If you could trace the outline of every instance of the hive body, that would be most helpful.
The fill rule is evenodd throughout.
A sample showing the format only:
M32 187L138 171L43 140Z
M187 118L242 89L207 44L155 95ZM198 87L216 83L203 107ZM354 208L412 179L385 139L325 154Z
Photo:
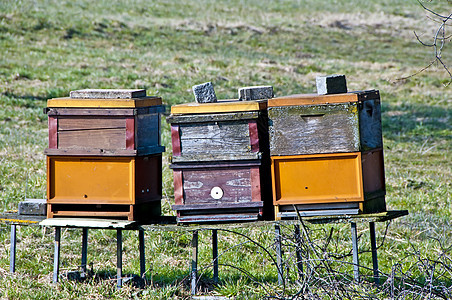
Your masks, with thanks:
M125 218L132 220L148 221L160 213L160 203L162 191L161 172L162 167L161 154L165 149L160 144L160 114L163 110L160 98L148 97L117 99L94 99L86 96L89 90L78 93L71 93L77 96L82 95L87 99L73 98L49 99L47 111L49 118L49 147L46 151L48 180L47 185L47 217L72 216L76 217L83 216ZM115 96L115 91L109 89L109 93L92 89L93 93ZM132 90L121 90L120 96L129 93L133 96L137 94Z

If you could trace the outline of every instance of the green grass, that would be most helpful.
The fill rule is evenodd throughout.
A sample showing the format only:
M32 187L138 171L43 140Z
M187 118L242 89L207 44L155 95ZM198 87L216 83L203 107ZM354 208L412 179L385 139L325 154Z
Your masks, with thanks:
M213 81L218 98L236 98L238 87L265 84L273 85L276 95L315 92L315 76L329 74L346 74L349 90L377 89L381 91L387 197L387 206L391 209L409 209L410 215L392 223L384 244L379 250L380 268L386 274L399 262L406 271L415 265L412 254L417 250L424 258L436 258L450 244L452 211L451 196L451 91L445 86L449 78L441 67L435 66L413 77L401 79L417 72L432 60L431 49L423 47L415 40L414 30L427 41L432 32L425 14L416 1L313 1L213 1L209 0L191 1L74 1L0 1L0 210L13 210L24 197L43 198L46 188L45 158L43 151L47 145L47 117L42 112L48 98L68 95L71 90L86 88L146 88L149 95L160 95L167 105L194 101L190 86L207 81ZM52 232L36 228L19 228L17 275L8 276L9 232L8 227L0 227L0 246L0 297L12 299L111 298L184 298L189 296L188 276L191 236L189 232L146 232L148 279L154 283L142 291L128 286L119 291L108 277L115 274L115 233L107 231L90 232L89 259L97 278L80 284L65 280L57 286L51 285L52 259ZM263 297L268 289L274 295L282 289L277 284L277 273L269 258L252 245L236 235L220 232L220 252L230 248L219 261L243 268L257 278L262 285L255 284L241 272L231 267L220 266L220 285L214 288L211 283L209 235L204 231L201 235L200 261L204 275L203 286L209 288L207 293L240 298ZM77 270L79 263L80 231L68 230L63 232L62 271ZM174 214L170 209L173 194L171 171L169 167L170 139L169 126L164 121L163 144L168 148L164 158L164 214ZM137 239L133 233L125 233L124 273L138 273ZM338 241L329 251L338 251L350 262L349 226L337 225L335 231ZM272 227L239 230L271 249L273 244ZM330 227L312 226L317 243L323 243ZM369 249L367 227L360 226L360 248ZM286 296L298 291L292 267L292 282L287 285ZM442 12L451 8L439 0L428 4ZM362 253L361 263L371 267L371 254ZM452 61L452 51L446 47L442 55L446 63ZM378 235L384 234L385 224L377 224ZM286 258L294 254L286 250Z

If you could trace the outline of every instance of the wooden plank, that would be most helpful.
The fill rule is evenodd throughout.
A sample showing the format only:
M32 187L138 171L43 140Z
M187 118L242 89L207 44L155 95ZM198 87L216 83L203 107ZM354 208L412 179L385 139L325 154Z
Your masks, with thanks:
M183 205L184 203L183 181L182 172L181 170L180 170L173 170L174 186L174 192L175 204L178 205Z
M151 106L162 105L162 100L158 97L142 97L144 98L120 99L82 99L60 98L56 98L47 100L47 107L52 108L60 107L69 108L134 108Z
M269 119L270 151L271 155L294 155L345 152L355 152L360 150L360 140L358 116L358 109L356 103L342 103L344 104L328 105L294 106L284 107L273 107L269 109Z
M49 156L108 156L112 157L115 156L135 156L138 154L138 150L118 149L44 149L44 153ZM149 151L145 150L140 152L140 155L148 155L161 152L163 151L156 152L154 151Z
M243 112L223 113L201 114L197 114L193 115L189 114L181 115L171 115L167 118L167 122L172 124L189 123L196 123L228 121L248 120L257 119L264 111L245 111Z
M175 170L188 169L203 169L207 170L211 168L216 168L220 167L223 168L246 167L250 167L259 166L262 164L261 160L234 160L227 162L218 162L214 161L206 162L200 162L196 161L180 163L170 165L170 168Z
M174 210L208 210L217 209L246 208L258 208L263 207L263 202L247 202L243 203L223 203L201 204L196 204L188 205L190 204L182 205L173 205L172 208Z
M253 160L262 158L262 152L238 153L239 154L233 153L213 153L215 154L207 153L202 153L202 152L197 154L187 154L183 156L172 156L172 162L175 163L196 162L221 161L244 160Z
M56 149L58 146L58 119L54 117L50 117L49 115L48 120L49 140L48 139L50 149Z
M173 156L180 156L181 154L181 153L180 134L178 125L171 125L171 134L172 146L172 150Z
M252 201L255 202L260 202L263 200L261 196L261 187L260 168L258 167L251 167L250 169L251 183L251 187Z
M358 101L358 96L353 93L346 93L344 94L318 95L316 94L298 94L281 97L278 97L268 100L268 107L290 106L307 105L315 105L322 104L339 103L354 102Z
M238 122L232 122L189 124L180 125L181 155L194 153L215 154L234 153L238 155L251 152L249 132L249 126L247 121L240 121Z
M76 117L70 117L64 116L58 118L58 132L65 131L87 130L104 129L125 129L126 127L125 121L123 117L108 117L100 116L92 117L90 116L82 118L78 116Z
M40 224L41 226L60 227L91 228L106 229L110 228L119 229L134 229L138 225L136 221L114 220L108 220L85 218L56 218L52 219L47 219L43 220Z
M249 121L248 126L249 124L249 134L250 140L251 152L259 152L259 135L257 121L252 120L254 121Z
M267 105L267 100L247 101L238 101L225 100L214 103L192 103L176 105L171 107L171 114L194 114L217 113L243 112L246 111L257 111L262 109L266 109Z
M125 119L125 148L129 150L131 150L136 149L135 132L135 119L134 117L130 117Z
M93 109L85 108L48 108L47 111L48 116L132 116L137 113L137 109L123 109L119 108L113 109L107 109L97 108Z
M254 221L259 219L259 215L257 213L249 214L225 214L207 215L185 216L181 216L177 218L177 223L205 223L210 222L208 223L215 222L237 222L250 221Z
M184 204L190 204L213 203L221 203L248 202L252 202L251 179L251 174L249 169L238 168L232 169L214 168L210 170L183 170ZM223 196L218 199L214 199L211 195L211 190L216 187L222 188Z
M120 149L126 149L126 133L124 128L120 128L116 129L100 129L92 130L70 131L60 131L58 135L58 148L61 149Z

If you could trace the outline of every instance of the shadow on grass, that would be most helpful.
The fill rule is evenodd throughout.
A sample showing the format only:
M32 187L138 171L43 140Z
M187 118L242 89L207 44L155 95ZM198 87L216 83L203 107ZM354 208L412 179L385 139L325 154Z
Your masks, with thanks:
M387 104L383 106L382 113L382 126L383 134L386 138L402 142L413 143L422 143L428 138L433 140L442 139L451 139L449 131L452 125L450 121L452 114L452 109L443 107L420 104L415 104L405 103L400 105Z

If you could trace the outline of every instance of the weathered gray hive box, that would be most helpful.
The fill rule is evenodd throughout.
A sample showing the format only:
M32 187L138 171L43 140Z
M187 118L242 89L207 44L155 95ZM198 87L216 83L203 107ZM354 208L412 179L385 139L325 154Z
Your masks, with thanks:
M216 103L195 103L173 106L168 121L171 125L172 145L173 155L171 168L173 169L175 202L174 208L177 212L178 222L186 223L251 221L267 216L272 216L271 187L269 174L270 170L268 144L268 132L266 112L266 101L220 101Z
M381 110L379 92L374 90L362 92L318 96L314 95L297 95L275 98L269 101L268 108L270 144L270 155L293 155L363 151L382 147Z

